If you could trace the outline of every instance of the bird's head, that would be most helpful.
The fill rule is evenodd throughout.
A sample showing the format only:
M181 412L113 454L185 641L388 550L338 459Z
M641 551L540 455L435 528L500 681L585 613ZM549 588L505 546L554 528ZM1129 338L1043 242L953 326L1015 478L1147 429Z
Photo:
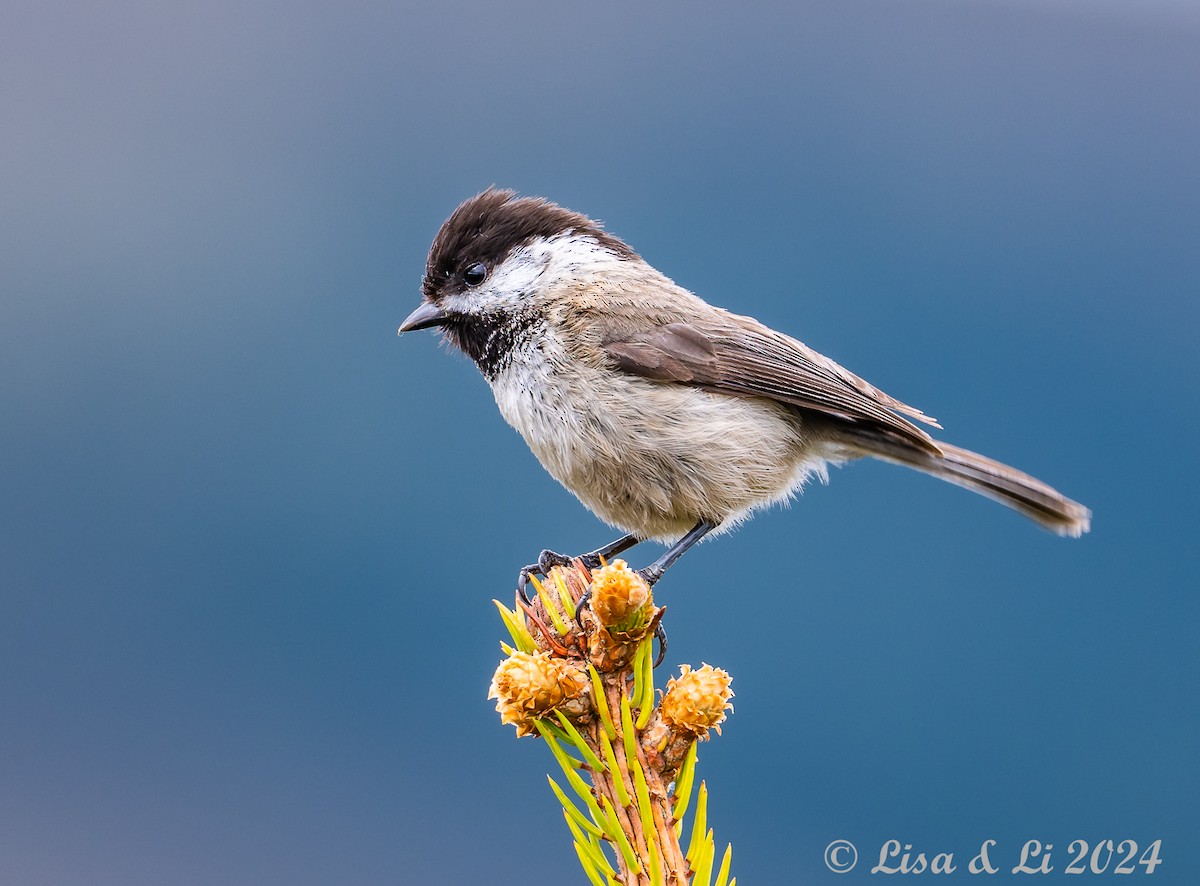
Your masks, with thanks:
M544 317L556 300L566 298L613 262L639 259L627 245L590 218L538 197L518 197L513 191L490 188L462 203L442 225L431 246L422 283L423 303L399 326L400 333L437 326L443 328L447 339L467 353L487 372L484 362L489 341L515 326L528 325L532 318Z

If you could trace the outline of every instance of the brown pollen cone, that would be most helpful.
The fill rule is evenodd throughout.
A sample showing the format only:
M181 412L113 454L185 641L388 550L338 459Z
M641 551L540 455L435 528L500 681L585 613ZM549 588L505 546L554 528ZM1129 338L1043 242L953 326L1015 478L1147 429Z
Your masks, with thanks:
M706 664L696 671L683 664L680 676L669 681L660 705L660 712L663 722L675 732L705 739L710 728L720 733L720 725L726 718L726 710L733 710L729 700L733 695L730 675L725 671Z
M501 715L502 722L516 725L518 736L535 733L534 720L560 709L569 716L580 716L590 709L589 695L590 685L589 677L579 662L555 658L545 651L527 653L517 651L496 668L487 697L497 699L496 709Z
M622 668L632 657L639 642L654 630L664 610L654 605L651 590L646 581L623 560L618 559L592 572L589 608L594 628L589 637L589 657L599 671L608 672Z

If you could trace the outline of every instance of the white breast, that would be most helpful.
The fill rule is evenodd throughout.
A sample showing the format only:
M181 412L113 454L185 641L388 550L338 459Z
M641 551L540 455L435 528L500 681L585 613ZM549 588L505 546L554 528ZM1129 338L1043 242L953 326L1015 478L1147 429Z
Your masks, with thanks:
M558 481L574 491L576 452L579 435L579 406L569 380L571 375L565 352L561 344L542 327L511 353L508 363L490 384L498 407L506 421L518 431L542 464Z
M824 475L824 457L807 440L798 414L767 400L730 397L680 385L663 384L568 362L563 345L544 329L513 354L511 362L493 379L492 389L501 414L520 433L545 469L607 523L644 538L668 541L679 538L702 518L733 526L756 507L788 498L812 474Z

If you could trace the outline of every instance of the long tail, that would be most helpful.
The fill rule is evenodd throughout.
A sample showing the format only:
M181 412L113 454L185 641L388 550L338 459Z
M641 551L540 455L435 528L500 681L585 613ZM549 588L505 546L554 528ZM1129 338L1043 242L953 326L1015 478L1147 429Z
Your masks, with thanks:
M1089 530L1091 513L1088 508L1064 496L1048 485L1025 473L974 452L938 441L936 445L943 452L941 456L901 444L876 438L872 440L867 452L874 457L907 466L987 496L1018 511L1059 535L1078 537Z

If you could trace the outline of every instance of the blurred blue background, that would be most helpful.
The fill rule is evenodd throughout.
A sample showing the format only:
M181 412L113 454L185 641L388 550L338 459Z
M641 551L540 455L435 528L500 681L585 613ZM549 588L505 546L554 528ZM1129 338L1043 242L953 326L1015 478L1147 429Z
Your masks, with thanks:
M784 329L942 421L947 438L1035 473L1095 509L1094 532L1078 542L1055 538L993 503L890 466L861 463L685 558L660 587L672 638L667 668L707 661L733 672L737 713L700 755L718 842L733 841L739 883L865 883L883 840L895 837L924 852L954 851L959 869L991 837L1006 881L1024 839L1051 841L1059 878L1071 839L1165 841L1154 883L1199 882L1200 707L1197 700L1197 325L1200 320L1200 9L1188 2L1035 3L842 0L757 4L64 3L7 3L0 38L0 876L3 884L249 884L582 882L535 740L515 740L484 698L503 630L489 599L510 597L516 569L544 546L581 552L613 536L547 476L499 416L475 367L427 333L396 339L396 325L416 304L427 244L456 203L492 183L546 196L603 220L664 272L714 302ZM837 837L854 841L863 860L849 877L828 872L821 853Z

